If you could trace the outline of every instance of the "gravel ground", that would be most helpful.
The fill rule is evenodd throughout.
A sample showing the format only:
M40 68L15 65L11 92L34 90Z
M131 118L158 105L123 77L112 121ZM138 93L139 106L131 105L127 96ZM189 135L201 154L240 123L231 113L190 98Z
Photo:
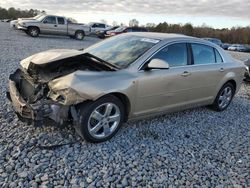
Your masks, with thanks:
M19 31L9 30L8 24L0 23L0 107L0 187L106 187L250 187L249 171L250 167L249 151L250 141L250 102L249 98L250 90L250 84L244 84L228 109L220 113L212 111L206 108L199 108L157 117L145 120L126 123L115 137L109 141L99 144L86 143L77 136L72 128L66 128L62 129L54 127L35 128L24 124L17 119L13 112L11 105L6 99L5 95L8 76L19 66L19 61L24 58L37 52L53 48L68 48L81 49L99 40L88 37L82 41L77 41L64 37L48 37L32 38ZM44 149L36 146L41 145L61 144L73 142L77 140L78 142L70 145L66 145L59 148ZM241 59L250 58L250 54L232 53L235 57Z

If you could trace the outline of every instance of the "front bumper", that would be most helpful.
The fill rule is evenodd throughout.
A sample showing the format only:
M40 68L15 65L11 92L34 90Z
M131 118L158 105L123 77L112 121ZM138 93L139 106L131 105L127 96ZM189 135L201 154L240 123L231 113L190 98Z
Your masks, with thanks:
M12 105L14 109L20 120L26 122L31 123L36 126L41 126L48 122L52 122L49 120L53 120L54 123L57 123L61 125L68 121L68 116L69 108L68 106L64 106L51 100L43 99L31 104L28 102L24 100L19 91L15 79L16 79L14 75L19 73L15 72L14 74L10 76L9 81L9 90L6 95L8 99L12 102Z

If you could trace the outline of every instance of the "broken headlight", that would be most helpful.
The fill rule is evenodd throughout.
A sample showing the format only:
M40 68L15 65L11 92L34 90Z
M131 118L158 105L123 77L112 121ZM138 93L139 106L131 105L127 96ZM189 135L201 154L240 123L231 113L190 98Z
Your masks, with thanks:
M52 100L61 104L66 105L78 104L78 103L83 101L83 98L79 96L76 92L71 89L65 89L61 90L55 91L50 91L49 95L48 97L52 99Z

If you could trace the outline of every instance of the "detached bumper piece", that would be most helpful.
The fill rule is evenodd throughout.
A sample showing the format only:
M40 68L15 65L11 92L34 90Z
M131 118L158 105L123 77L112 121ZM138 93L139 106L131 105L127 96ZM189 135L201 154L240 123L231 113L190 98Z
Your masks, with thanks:
M19 86L22 78L23 79L19 74L20 74L21 70L17 70L14 74L10 75L9 82L9 92L6 93L7 97L12 103L14 109L18 116L20 120L29 124L33 124L35 126L42 126L46 123L51 123L50 119L55 121L54 122L62 124L68 117L68 107L61 106L60 104L57 104L51 100L41 99L33 103L30 103L25 100L20 93L18 89L22 89L23 88L18 88L18 84Z

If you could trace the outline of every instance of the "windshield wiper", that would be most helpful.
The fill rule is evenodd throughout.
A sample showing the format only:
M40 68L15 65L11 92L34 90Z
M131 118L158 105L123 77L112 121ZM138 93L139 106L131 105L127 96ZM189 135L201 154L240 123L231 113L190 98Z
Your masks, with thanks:
M92 54L88 53L86 53L82 54L93 58L102 63L111 68L116 70L121 69L119 67L104 60Z

